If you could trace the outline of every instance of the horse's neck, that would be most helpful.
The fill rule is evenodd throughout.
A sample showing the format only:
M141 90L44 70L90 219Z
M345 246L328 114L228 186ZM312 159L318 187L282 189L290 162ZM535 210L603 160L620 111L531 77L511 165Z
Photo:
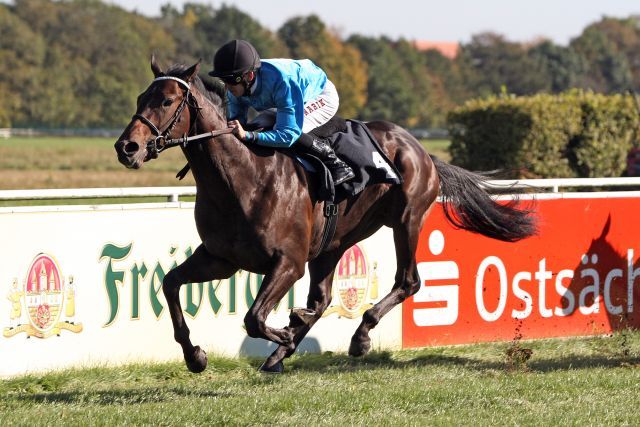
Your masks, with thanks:
M205 192L219 198L224 194L232 195L236 193L232 181L238 179L238 173L244 171L238 171L229 164L237 165L243 158L247 157L247 148L231 134L226 134L206 141L202 147L191 150L186 150L185 152L193 173L199 193ZM197 134L227 128L226 119L214 105L202 95L198 93L194 94L201 109L195 122ZM249 169L251 163L248 158L245 163Z
M226 119L223 112L201 93L194 91L193 94L200 109L200 111L197 115L195 126L196 126L196 132L209 131L223 129L227 127L226 123Z

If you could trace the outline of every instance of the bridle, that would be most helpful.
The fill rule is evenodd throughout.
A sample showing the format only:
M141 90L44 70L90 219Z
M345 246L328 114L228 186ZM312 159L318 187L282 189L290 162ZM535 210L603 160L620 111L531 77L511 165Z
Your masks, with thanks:
M139 120L147 126L153 133L155 137L147 142L148 157L155 158L158 154L167 149L179 145L185 148L189 142L216 137L225 134L233 133L231 128L217 130L192 136L185 134L181 138L169 139L170 135L177 124L180 117L187 104L199 112L200 109L195 98L192 94L190 84L184 80L173 76L161 76L154 79L150 86L159 81L170 80L176 81L186 89L182 99L169 122L164 131L162 131L146 117L140 114L134 114L132 120Z

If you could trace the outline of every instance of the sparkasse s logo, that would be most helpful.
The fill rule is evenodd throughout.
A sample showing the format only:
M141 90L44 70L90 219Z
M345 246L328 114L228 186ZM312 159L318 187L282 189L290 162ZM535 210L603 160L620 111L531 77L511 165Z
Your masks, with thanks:
M422 285L419 291L414 295L413 300L416 306L413 310L413 320L417 326L427 326L450 325L457 321L459 308L459 269L455 261L438 261L420 262L417 266ZM443 233L439 230L433 230L429 236L429 249L432 255L440 255L443 251L445 243Z

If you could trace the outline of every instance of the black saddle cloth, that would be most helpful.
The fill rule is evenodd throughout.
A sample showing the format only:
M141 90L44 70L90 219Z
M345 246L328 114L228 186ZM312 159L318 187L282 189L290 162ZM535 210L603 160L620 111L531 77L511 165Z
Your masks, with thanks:
M351 166L355 174L354 178L334 188L331 176L325 165L318 159L314 159L313 164L316 169L322 171L318 177L319 190L318 198L322 200L332 200L336 203L358 194L370 185L386 183L387 184L402 184L402 177L393 163L389 160L377 141L363 122L355 120L343 120L345 127L341 130L328 135L312 131L311 134L328 140L339 158ZM304 159L309 160L312 156L304 155Z

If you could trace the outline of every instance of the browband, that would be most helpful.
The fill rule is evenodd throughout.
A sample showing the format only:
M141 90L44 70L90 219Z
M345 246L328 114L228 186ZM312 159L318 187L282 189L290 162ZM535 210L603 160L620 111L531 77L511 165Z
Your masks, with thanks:
M173 80L178 82L185 86L188 91L190 88L190 84L183 80L179 78L171 76L161 76L163 77L158 77L153 80L153 82L165 80Z

